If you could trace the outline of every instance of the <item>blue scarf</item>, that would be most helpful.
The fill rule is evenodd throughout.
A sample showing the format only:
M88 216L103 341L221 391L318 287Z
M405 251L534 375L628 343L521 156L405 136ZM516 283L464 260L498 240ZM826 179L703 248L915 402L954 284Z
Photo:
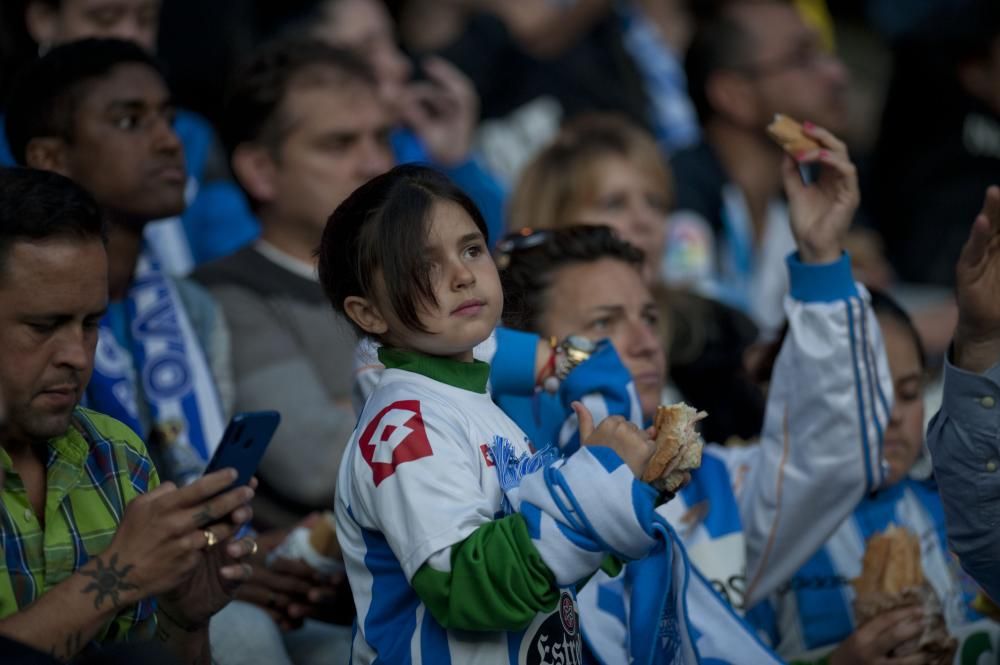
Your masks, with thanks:
M152 439L163 448L168 477L183 483L199 473L217 446L224 428L223 410L207 361L175 288L161 269L149 249L141 253L125 305L127 318L126 349L116 338L108 315L101 321L93 375L86 393L87 406L122 421L148 441ZM150 426L148 430L141 424L139 404L140 394L148 411Z

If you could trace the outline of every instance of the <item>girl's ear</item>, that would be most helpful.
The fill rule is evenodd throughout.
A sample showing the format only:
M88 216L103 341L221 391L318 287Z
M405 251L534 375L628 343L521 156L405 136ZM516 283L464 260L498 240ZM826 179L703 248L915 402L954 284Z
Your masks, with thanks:
M357 296L348 296L344 302L344 311L351 320L364 331L375 336L383 336L388 330L388 324L373 301Z

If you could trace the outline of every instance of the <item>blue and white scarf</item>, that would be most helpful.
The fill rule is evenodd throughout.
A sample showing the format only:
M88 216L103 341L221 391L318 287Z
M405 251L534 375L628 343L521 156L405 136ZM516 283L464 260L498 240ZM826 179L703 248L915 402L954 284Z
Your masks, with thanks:
M87 406L124 422L147 441L155 430L159 441L174 451L164 457L167 465L177 465L181 459L198 460L202 465L210 458L224 431L224 417L220 399L205 356L176 290L148 248L140 256L133 281L125 303L129 348L122 348L107 317L101 321L93 375L86 393ZM169 476L182 482L193 469L167 469ZM142 426L139 405L140 394L148 410L149 430Z
M692 567L679 537L655 508L656 491L638 480L610 448L589 447L524 478L519 487L507 492L509 500L526 521L532 541L559 586L576 585L596 570L607 552L629 563L624 574L618 622L610 622L608 634L601 636L617 643L614 659L605 662L620 662L625 653L629 662L641 665L713 663L781 663L717 594L709 583ZM587 632L587 608L581 606L585 636L594 651L602 655Z

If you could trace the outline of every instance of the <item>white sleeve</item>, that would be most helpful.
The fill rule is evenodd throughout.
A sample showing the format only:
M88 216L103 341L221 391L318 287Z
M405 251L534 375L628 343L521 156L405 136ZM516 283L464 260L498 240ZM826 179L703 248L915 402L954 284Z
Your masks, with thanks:
M380 531L400 564L408 581L433 554L465 539L481 525L492 520L495 508L484 493L480 480L481 466L469 441L472 435L460 422L456 409L422 395L421 399L379 400L390 403L369 410L373 417L360 425L353 445L358 445L357 454L351 456L352 509L362 526Z
M788 579L817 551L866 494L878 488L884 480L882 437L891 409L892 385L880 332L865 291L852 281L849 259L845 254L836 264L806 266L790 255L791 296L786 300L788 332L773 371L759 453L746 478L738 499L747 549L747 607L764 598Z

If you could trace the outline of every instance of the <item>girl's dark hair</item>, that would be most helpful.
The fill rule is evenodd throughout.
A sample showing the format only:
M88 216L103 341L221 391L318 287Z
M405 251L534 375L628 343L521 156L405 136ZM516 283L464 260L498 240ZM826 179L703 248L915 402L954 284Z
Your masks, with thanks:
M912 339L918 354L922 369L926 369L927 363L926 352L918 331L909 315L896 301L886 294L878 290L869 288L871 299L871 304L874 314L878 317L887 317L893 319L902 325Z
M580 225L566 228L539 231L534 234L513 234L498 245L498 262L505 301L503 323L511 328L533 332L539 330L539 321L546 305L546 296L555 272L569 265L594 262L607 258L619 260L640 270L644 259L642 251L617 237L607 226Z
M391 309L404 325L415 330L427 332L419 319L417 308L419 303L436 304L425 248L430 227L432 206L438 202L450 202L459 206L469 215L488 242L487 226L481 213L471 199L445 176L428 167L404 164L376 177L353 192L333 213L327 222L318 251L320 281L328 298L337 312L345 315L344 304L346 297L355 296L371 299L375 298L377 278L381 274ZM357 331L366 333L352 322Z

